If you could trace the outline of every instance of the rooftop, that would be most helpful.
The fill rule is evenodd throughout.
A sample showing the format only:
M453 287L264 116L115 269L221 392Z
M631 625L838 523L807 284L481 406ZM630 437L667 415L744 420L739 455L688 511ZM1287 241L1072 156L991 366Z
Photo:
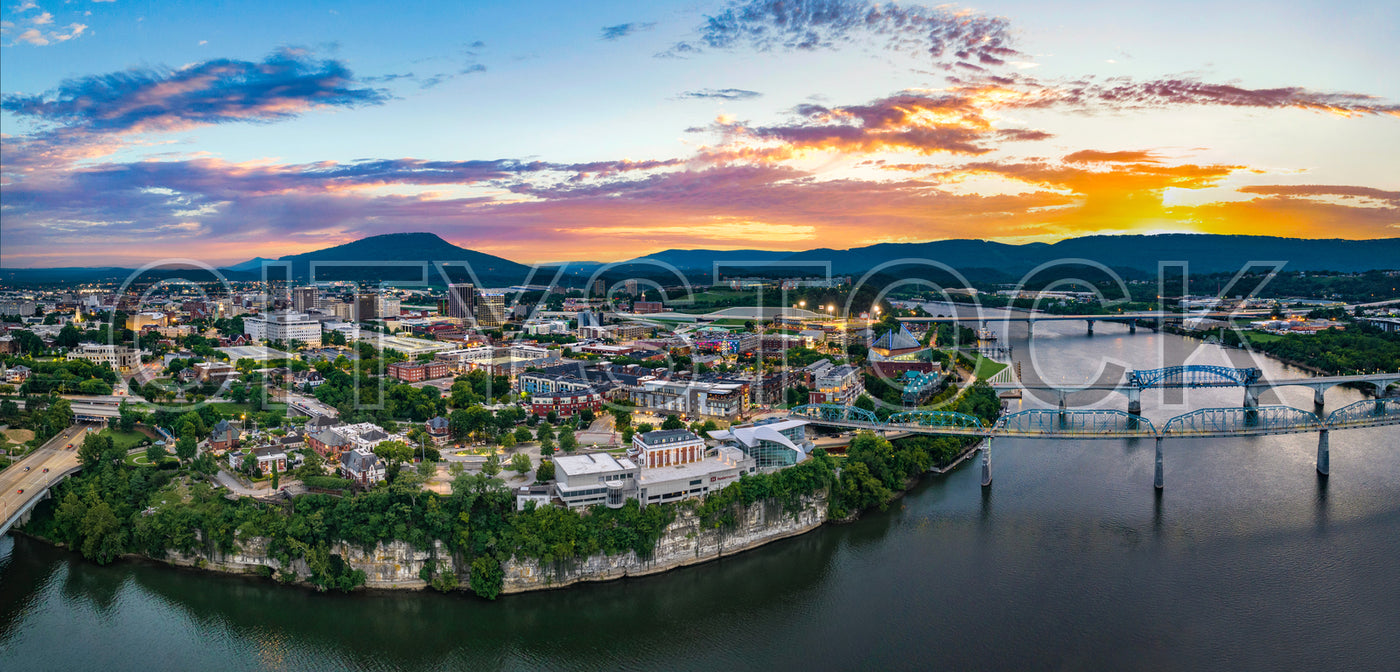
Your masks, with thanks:
M589 474L603 474L611 472L636 469L636 464L626 457L616 458L606 453L592 453L594 454L555 456L553 460L557 471L569 476L575 476Z

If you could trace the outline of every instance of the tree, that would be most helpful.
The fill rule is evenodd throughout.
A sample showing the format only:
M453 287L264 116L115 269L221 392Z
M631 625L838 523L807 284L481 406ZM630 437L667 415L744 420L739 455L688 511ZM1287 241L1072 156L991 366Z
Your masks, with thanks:
M80 532L83 538L81 550L85 557L99 564L108 564L123 552L125 544L125 530L107 502L99 500L93 505L89 506L83 519Z
M158 465L167 454L165 448L162 446L153 443L146 448L145 454L147 461L154 465Z
M615 408L610 411L613 416L615 421L614 425L618 428L628 427L631 423L631 413L625 409Z
M483 598L494 600L500 593L503 585L504 573L499 562L493 557L485 555L478 557L472 562L470 576L470 586L474 593Z
M55 344L61 347L68 348L74 348L78 346L83 336L83 332L79 329L70 323L62 328L55 339Z
M522 426L515 428L513 434L517 443L522 443L533 439L532 434L528 428Z
M271 466L272 489L275 491L279 489L280 481L280 476L275 461Z
M595 420L596 416L593 410L585 408L579 412L579 420L582 426L590 425Z
M559 447L566 452L572 452L578 448L578 442L572 427L566 426L560 430L559 437Z
M79 458L85 468L90 469L100 463L104 458L109 457L108 453L113 449L112 437L89 433L85 438L79 449Z
M490 477L494 477L501 472L501 465L499 456L493 451L487 458L482 467L482 473Z
M636 433L643 434L650 432L654 430L654 426L649 423L642 423L637 425L635 429Z
M241 465L241 469L248 475L251 476L257 472L258 468L258 463L256 457L250 452L244 455Z
M554 438L553 427L548 423L542 423L537 430L536 435L537 440L541 442L542 446L545 441L550 440L552 445L552 439Z
M419 475L425 479L433 478L437 473L437 463L426 459L417 464L417 471Z
M186 433L177 441L176 448L176 455L182 461L187 461L195 457L197 450L197 443L192 433Z
M667 416L661 427L662 430L666 430L685 429L685 424L676 414L672 414Z
M867 411L874 412L876 407L873 399L869 396L865 394L861 394L853 404L856 408L860 408Z
M503 448L510 450L516 446L516 441L514 433L506 433L501 438L500 443Z
M394 466L413 459L414 450L402 441L384 441L379 444L373 449L373 453L386 461L389 465Z
M555 467L553 461L543 460L536 471L536 481L539 483L545 483L554 479L555 475Z
M532 461L528 455L524 453L517 453L512 458L510 464L510 468L520 474L523 475L533 467Z
M306 450L304 454L303 462L302 466L297 469L297 477L303 480L308 478L317 477L325 475L324 460L321 455L314 450Z

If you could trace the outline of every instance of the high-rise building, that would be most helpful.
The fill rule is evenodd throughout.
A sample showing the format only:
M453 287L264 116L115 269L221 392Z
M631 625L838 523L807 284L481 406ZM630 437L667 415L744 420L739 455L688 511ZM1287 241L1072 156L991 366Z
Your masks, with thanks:
M496 292L482 292L477 295L475 314L477 325L483 328L496 328L502 326L505 322L506 315L505 304L505 294Z
M356 298L356 320L361 321L379 318L378 307L378 297L373 294L359 294Z
M595 280L593 287L593 293L598 298L602 298L606 296L607 285L603 279L601 278Z
M470 283L456 283L448 285L448 317L466 320L473 316L476 297L476 293L474 285Z
M314 286L306 286L293 288L293 307L296 312L304 312L317 308L318 294L318 289Z
M399 316L401 312L401 303L400 298L386 294L378 295L377 312L377 316L382 319L395 318Z

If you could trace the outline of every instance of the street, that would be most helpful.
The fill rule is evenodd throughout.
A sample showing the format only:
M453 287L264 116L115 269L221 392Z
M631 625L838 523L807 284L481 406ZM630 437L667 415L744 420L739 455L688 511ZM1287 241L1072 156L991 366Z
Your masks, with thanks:
M62 474L79 464L78 451L84 432L89 425L80 423L65 429L38 449L0 472L0 521L5 521L47 486L61 478Z

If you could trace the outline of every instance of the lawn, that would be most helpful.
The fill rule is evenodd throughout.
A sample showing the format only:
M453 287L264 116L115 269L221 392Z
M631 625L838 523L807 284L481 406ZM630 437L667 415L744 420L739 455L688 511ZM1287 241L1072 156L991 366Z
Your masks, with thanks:
M973 374L978 380L987 380L1009 366L1007 364L995 361L987 358L979 354L965 355L974 361Z
M1282 340L1286 337L1284 335L1272 334L1260 332L1249 332L1245 335L1251 343L1264 343Z
M137 447L144 441L149 440L149 437L138 431L125 432L112 428L107 428L98 433L99 436L109 436L112 438L114 447L124 450L129 450Z
M129 466L142 467L149 467L156 466L151 463L143 452L128 454L124 459L124 463ZM161 464L165 464L179 461L176 457L168 455L161 460Z

